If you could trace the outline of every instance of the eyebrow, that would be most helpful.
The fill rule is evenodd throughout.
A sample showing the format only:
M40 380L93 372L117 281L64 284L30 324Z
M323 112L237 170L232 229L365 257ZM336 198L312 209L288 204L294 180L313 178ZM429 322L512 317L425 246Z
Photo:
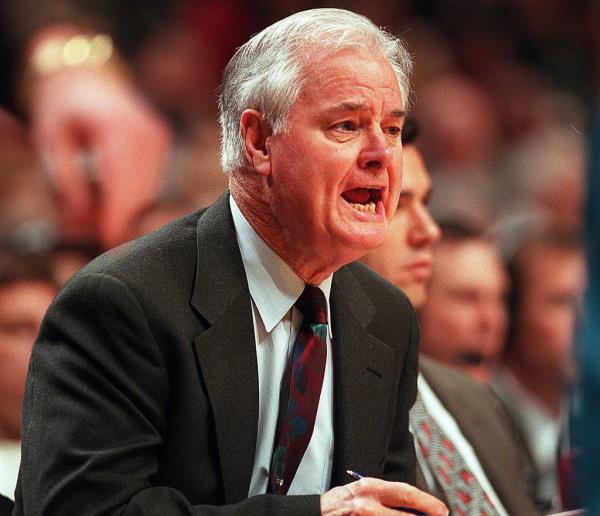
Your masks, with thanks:
M369 110L370 108L368 104L363 102L343 102L337 105L332 106L331 108L327 109L327 113L335 113L348 111L353 112L364 110ZM407 113L405 110L398 109L390 111L387 115L392 117L401 119L406 117Z

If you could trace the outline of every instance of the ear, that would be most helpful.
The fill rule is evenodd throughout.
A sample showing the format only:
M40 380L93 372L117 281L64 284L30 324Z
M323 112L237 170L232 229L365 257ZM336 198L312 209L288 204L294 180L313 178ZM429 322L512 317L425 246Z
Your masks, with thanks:
M242 138L244 145L245 156L249 163L251 163L254 171L261 175L269 175L271 171L270 157L267 143L267 139L272 133L268 123L264 119L262 113L256 110L247 109L241 114L240 127Z

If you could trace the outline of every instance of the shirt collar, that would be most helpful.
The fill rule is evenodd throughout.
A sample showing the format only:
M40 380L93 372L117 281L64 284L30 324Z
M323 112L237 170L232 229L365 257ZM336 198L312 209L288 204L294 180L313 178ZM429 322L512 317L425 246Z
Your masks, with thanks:
M237 238L248 283L250 294L259 314L266 331L270 333L290 310L305 288L304 283L278 254L269 247L256 232L248 222L240 210L232 195L229 195L230 205ZM328 326L329 338L332 339L330 304L330 296L332 277L331 275L317 286L324 292L327 304Z

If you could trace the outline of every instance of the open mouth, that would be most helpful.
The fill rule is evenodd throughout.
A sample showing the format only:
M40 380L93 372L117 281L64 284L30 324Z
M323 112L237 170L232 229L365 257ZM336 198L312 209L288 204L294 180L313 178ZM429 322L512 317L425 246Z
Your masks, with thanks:
M381 189L373 188L366 188L358 187L346 191L342 193L342 197L356 210L362 212L375 214L377 211L377 204L381 201L382 195Z

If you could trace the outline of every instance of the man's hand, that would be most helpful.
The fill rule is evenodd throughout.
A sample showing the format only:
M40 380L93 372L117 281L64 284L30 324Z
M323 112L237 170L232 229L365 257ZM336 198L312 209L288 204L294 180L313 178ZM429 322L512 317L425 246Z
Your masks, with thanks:
M158 196L161 187L166 156L170 146L171 134L166 124L141 97L130 82L120 73L109 67L93 67L80 66L62 68L37 78L30 86L29 110L34 140L42 156L59 199L63 235L73 238L93 240L105 248L110 248L130 238L132 223L138 214ZM90 178L90 161L92 174Z
M392 482L374 478L365 478L346 485L333 488L321 496L321 511L323 516L376 515L387 515L410 514L397 509L399 507L406 507L420 511L430 516L447 516L449 512L445 505L436 498L406 483Z

